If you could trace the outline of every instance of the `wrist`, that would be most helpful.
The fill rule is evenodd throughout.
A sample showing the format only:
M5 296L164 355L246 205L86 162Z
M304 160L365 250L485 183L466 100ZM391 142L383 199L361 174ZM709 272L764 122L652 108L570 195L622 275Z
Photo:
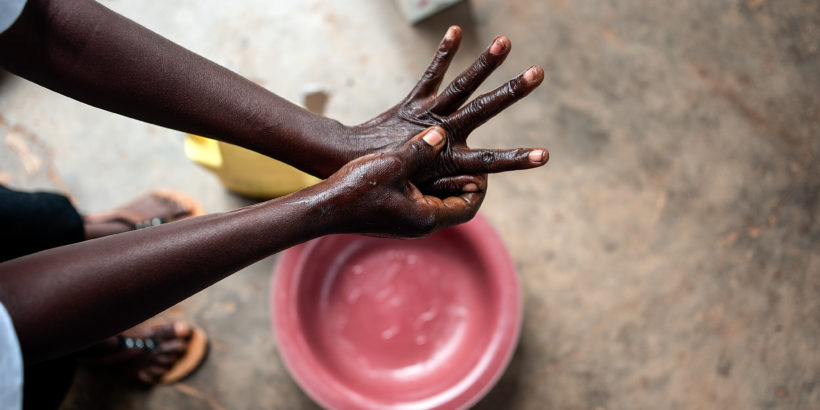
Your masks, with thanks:
M286 120L279 114L266 115L265 123L255 127L253 141L259 141L263 148L249 147L263 154L284 162L312 175L323 179L328 177L356 156L350 148L350 142L352 133L349 127L334 119L310 112L300 107L291 105L289 112L285 113Z
M326 154L328 166L322 178L327 178L347 163L363 155L358 148L355 131L355 127L348 126L337 120L326 117L322 117L326 120L325 127L326 143L327 154Z
M286 196L267 202L275 209L288 209L288 225L300 225L304 237L300 241L305 241L328 234L343 233L350 213L350 198L349 189L344 189L338 182L331 178Z

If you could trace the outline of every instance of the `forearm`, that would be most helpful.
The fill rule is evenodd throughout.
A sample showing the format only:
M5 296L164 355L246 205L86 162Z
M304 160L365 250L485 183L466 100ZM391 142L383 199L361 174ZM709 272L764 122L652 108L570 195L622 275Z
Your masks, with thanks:
M93 1L31 0L15 25L0 37L0 62L7 70L65 95L103 109L162 126L218 139L248 148L279 159L320 177L326 177L352 158L342 154L347 148L333 145L339 142L335 137L345 129L337 122L298 107L244 78L181 47Z
M31 362L73 351L132 326L163 310L248 265L276 252L333 230L335 212L328 212L333 191L317 186L286 197L230 212L205 216L61 247L20 258L0 264L0 297L13 319L26 360Z

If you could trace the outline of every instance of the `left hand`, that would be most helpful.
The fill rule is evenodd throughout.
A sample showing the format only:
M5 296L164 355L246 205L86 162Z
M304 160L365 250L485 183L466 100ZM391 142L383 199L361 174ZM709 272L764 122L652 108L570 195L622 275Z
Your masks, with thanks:
M461 41L461 29L455 26L449 28L431 63L418 83L405 99L395 106L370 121L348 128L349 139L360 151L356 155L394 150L426 127L437 125L446 130L447 140L442 153L436 159L413 176L413 180L423 192L445 196L459 191L466 178L480 178L486 181L486 173L491 173L531 168L543 165L548 159L548 151L544 149L526 149L522 148L502 150L480 149L470 149L465 142L471 132L485 122L528 94L543 81L543 70L538 66L532 66L515 78L495 90L477 97L462 107L469 97L491 73L494 69L501 65L511 49L510 40L503 36L497 37L469 68L456 77L440 95L436 93Z

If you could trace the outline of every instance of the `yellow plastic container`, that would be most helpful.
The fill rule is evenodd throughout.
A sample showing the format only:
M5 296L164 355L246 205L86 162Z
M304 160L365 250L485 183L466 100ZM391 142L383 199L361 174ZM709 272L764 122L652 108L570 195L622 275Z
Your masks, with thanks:
M189 134L184 143L185 154L189 159L214 173L226 188L240 195L258 199L268 199L286 195L317 183L321 180L286 164L271 158L238 146L207 138Z
M184 143L184 148L187 158L213 172L228 189L243 196L259 199L268 199L286 195L317 183L320 179L300 171L286 164L242 147L199 136L189 134ZM303 105L307 110L322 115L328 100L328 94L321 85L309 84L303 88Z

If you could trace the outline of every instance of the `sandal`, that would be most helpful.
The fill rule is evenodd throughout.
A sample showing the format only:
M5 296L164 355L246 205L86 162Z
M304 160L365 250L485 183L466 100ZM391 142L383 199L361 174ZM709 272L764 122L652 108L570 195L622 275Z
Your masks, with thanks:
M144 324L109 339L81 353L79 357L81 363L119 373L129 379L144 385L165 384L177 382L193 373L204 361L209 349L208 337L201 328L185 324L191 332L183 338L175 332L177 324L171 323L162 325Z
M199 202L186 194L172 190L156 190L147 195L136 199L114 211L86 216L84 218L86 223L120 223L132 230L141 229L159 225L177 220L203 215L205 211Z
M192 327L192 332L186 353L180 358L176 362L160 379L160 383L167 384L176 382L183 379L193 373L201 364L204 360L207 354L209 346L208 339L204 331L197 327Z

